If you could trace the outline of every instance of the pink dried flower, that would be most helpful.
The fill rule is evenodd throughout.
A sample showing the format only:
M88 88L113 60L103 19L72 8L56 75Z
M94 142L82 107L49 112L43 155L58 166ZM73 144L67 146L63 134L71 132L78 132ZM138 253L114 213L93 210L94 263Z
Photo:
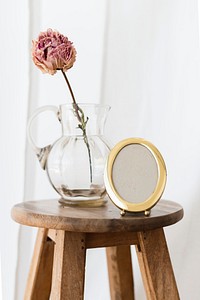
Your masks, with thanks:
M37 40L33 41L32 51L32 55L33 61L38 68L44 73L48 73L52 75L56 73L57 70L61 70L65 72L72 67L76 59L76 51L71 41L68 40L68 38L58 32L51 29L49 29L45 32L41 32L39 35Z
M86 119L83 111L76 102L75 97L68 79L65 72L72 67L76 59L76 51L71 41L68 40L68 38L58 32L51 29L49 29L45 32L41 32L39 35L37 40L33 41L32 51L32 55L33 61L38 68L44 73L48 73L53 75L59 70L61 71L67 84L72 97L74 111L75 111L78 121L79 122L78 127L82 130L85 144L86 144L88 152L90 165L90 177L92 183L92 167L91 160L90 147L87 136L86 131L86 127L88 120L87 116Z

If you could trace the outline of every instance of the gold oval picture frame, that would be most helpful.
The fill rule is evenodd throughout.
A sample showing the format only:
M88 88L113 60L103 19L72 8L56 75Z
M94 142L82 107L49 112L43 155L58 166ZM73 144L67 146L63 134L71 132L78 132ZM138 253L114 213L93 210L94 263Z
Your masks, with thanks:
M151 208L158 202L162 195L166 184L167 172L164 160L158 149L150 142L141 138L128 138L118 143L111 151L108 157L104 176L107 193L111 200L117 207L121 209L121 214L123 215L127 212L143 212L148 216Z

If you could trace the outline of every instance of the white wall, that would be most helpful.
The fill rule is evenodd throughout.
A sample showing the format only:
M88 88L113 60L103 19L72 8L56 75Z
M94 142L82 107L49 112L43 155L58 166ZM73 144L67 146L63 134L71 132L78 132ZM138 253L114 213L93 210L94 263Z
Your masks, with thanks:
M1 219L1 260L2 274L3 300L14 299L15 281L15 276L17 260L18 238L18 230L19 226L11 220L10 213L11 207L18 202L23 201L24 193L24 188L25 150L25 137L27 116L28 100L28 88L29 84L28 69L28 49L27 45L28 37L28 4L26 0L21 0L20 3L12 0L0 3L1 57L0 86L0 134L1 140L0 161L1 171L0 175L1 181L1 199L0 203Z
M2 44L0 49L2 58L1 67L0 129L1 133L1 188L3 192L1 204L1 251L3 300L21 300L23 293L36 230L26 227L20 227L10 219L10 210L14 204L25 200L57 197L35 157L26 141L26 125L28 116L39 106L50 104L57 105L71 100L61 73L53 76L42 74L33 64L30 57L31 40L37 37L38 33L50 27L67 35L73 41L77 51L77 61L68 74L77 99L81 102L108 102L112 107L107 124L106 136L114 143L123 138L134 136L139 136L150 140L159 148L165 159L168 171L168 181L164 196L182 204L185 210L185 218L176 225L166 229L167 238L182 300L188 299L199 300L199 268L200 262L198 237L200 229L198 214L199 210L200 153L199 84L199 47L197 5L197 0L165 0L161 1L151 0L121 0L99 1L95 0L55 1L50 0L32 1L22 0L18 2L10 0L0 4L0 15ZM103 249L88 251L85 300L109 300L109 295L105 255ZM49 115L40 119L34 133L39 145L51 142L60 134L59 124ZM140 300L145 299L137 264L135 267L136 291ZM51 126L51 136L49 136L48 126ZM133 259L135 264L135 256L133 250Z

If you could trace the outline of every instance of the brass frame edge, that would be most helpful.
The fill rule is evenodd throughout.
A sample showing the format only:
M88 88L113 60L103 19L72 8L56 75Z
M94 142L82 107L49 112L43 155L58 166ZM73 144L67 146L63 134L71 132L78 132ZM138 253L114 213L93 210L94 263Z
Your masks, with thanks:
M106 188L108 194L111 200L116 206L124 211L135 212L142 212L151 209L158 202L162 195L166 184L167 176L167 172L165 163L163 158L161 154L157 148L150 142L144 139L140 138L130 138L123 140L116 145L111 151L108 157L104 176ZM140 203L132 203L122 198L118 193L113 183L112 177L112 173L113 165L118 154L124 147L131 144L138 144L143 146L149 150L153 156L157 164L158 172L158 177L157 184L153 193L147 199Z

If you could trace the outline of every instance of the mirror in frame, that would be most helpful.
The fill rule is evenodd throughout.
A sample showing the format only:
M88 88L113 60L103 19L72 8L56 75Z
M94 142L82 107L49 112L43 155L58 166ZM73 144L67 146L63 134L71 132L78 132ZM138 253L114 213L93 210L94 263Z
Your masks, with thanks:
M107 163L104 176L106 189L111 200L117 207L121 209L121 213L123 216L127 212L143 212L147 217L150 213L150 209L158 202L162 195L166 184L167 172L164 160L158 149L150 142L141 138L129 138L118 143L111 151L108 157Z

